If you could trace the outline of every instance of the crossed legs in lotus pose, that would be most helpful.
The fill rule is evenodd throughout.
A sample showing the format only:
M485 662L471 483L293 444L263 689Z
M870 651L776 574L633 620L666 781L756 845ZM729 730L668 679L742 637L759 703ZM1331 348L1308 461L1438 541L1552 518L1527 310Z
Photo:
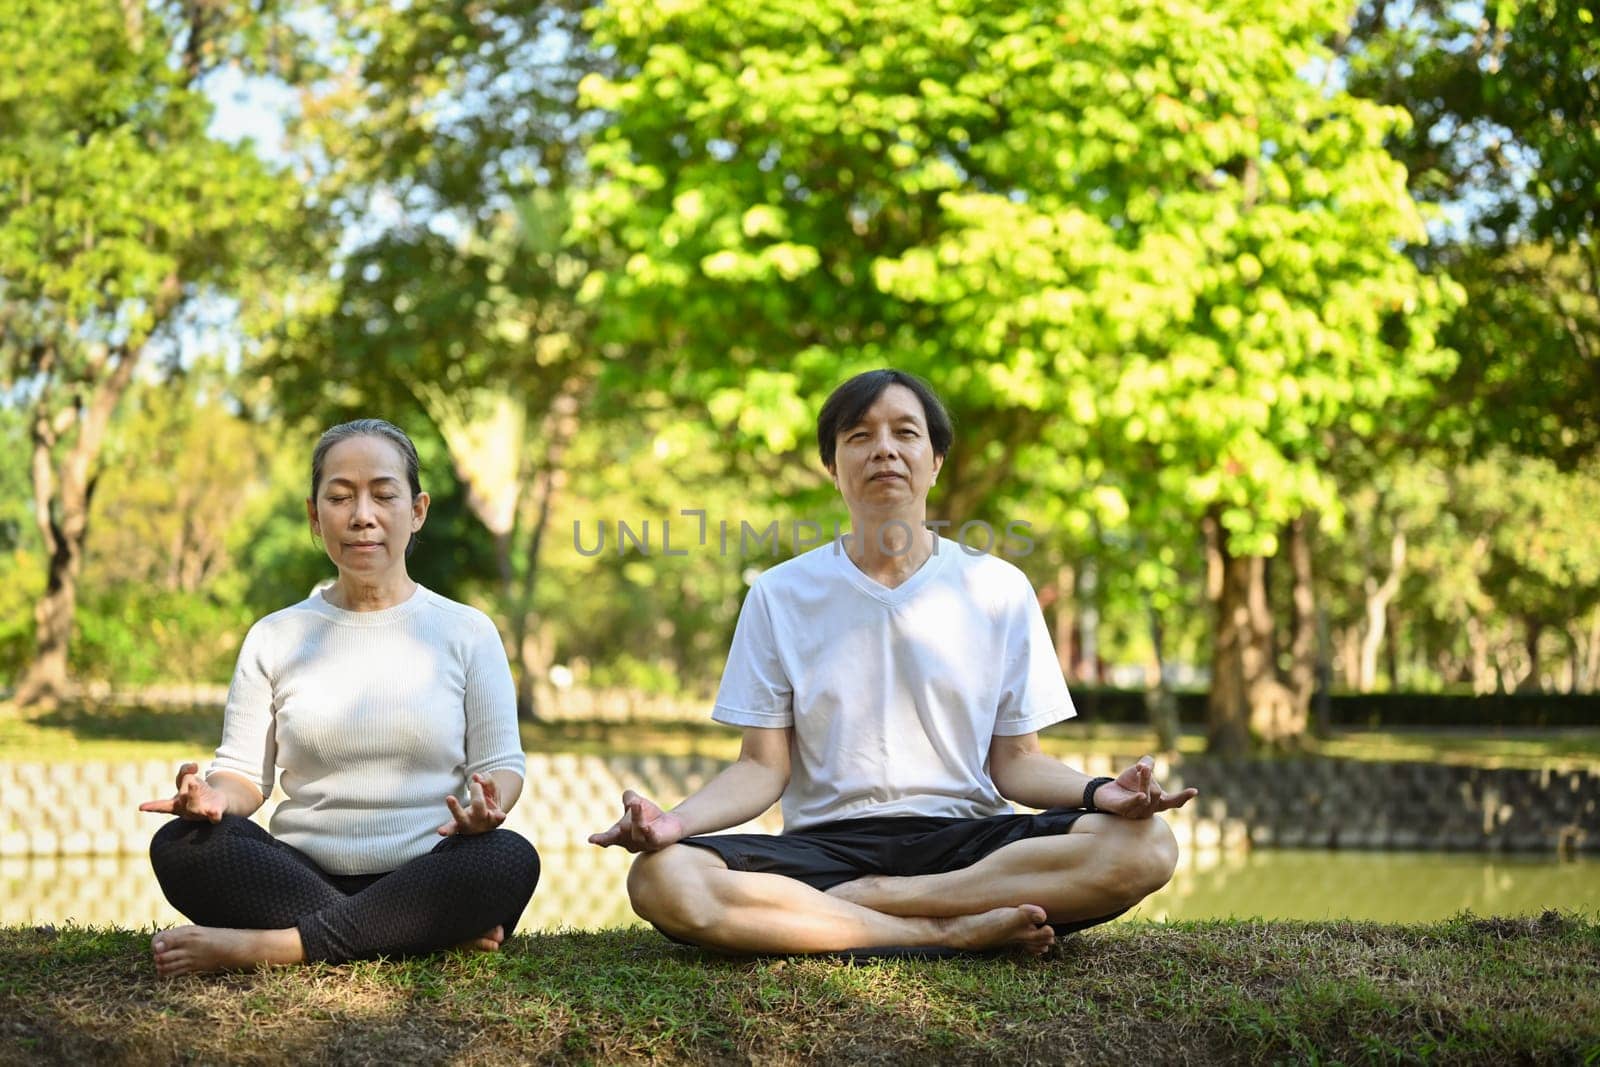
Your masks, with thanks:
M627 884L635 911L673 937L710 948L733 952L805 953L892 946L934 946L976 951L1011 946L1032 954L1044 953L1056 939L1052 924L1088 924L1119 913L1165 885L1176 867L1177 847L1172 832L1159 817L1133 819L1104 814L1084 814L1066 834L1017 841L958 871L909 877L867 876L844 883L824 892L784 875L729 870L717 853L679 843L637 857Z

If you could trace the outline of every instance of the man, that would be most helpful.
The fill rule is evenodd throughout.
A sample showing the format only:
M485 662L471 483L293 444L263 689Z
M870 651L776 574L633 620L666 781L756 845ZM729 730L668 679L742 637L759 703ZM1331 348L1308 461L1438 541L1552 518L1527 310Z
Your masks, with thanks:
M1166 794L1153 779L1148 756L1113 779L1092 779L1040 751L1037 730L1075 714L1036 598L1023 573L999 558L971 553L926 529L926 499L952 442L949 418L928 385L896 370L879 370L853 377L830 395L817 419L820 456L850 510L852 534L770 569L758 579L743 605L712 718L745 728L739 760L669 813L630 789L619 822L589 841L639 852L627 882L634 911L674 938L726 952L797 953L904 947L1045 952L1058 934L1112 918L1169 881L1178 856L1174 836L1155 813L1187 803L1196 791ZM714 835L760 815L782 796L785 833ZM1012 814L1007 800L1046 810L1037 815Z

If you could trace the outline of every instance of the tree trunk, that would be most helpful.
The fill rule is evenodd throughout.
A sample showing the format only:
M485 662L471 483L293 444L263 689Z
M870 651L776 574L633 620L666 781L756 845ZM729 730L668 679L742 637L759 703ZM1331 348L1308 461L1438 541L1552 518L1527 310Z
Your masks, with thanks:
M1355 687L1361 692L1372 692L1377 672L1377 661L1386 630L1387 610L1390 601L1398 592L1407 549L1405 534L1397 529L1391 540L1390 571L1381 583L1369 575L1364 582L1366 593L1366 625L1361 646L1359 672Z
M69 688L68 655L76 601L76 582L82 559L82 541L72 544L62 537L58 550L51 553L46 591L35 605L35 656L21 677L16 694L18 706L51 708L66 696Z
M1524 619L1525 635L1524 643L1529 664L1528 674L1517 687L1520 692L1537 692L1543 689L1543 681L1541 676L1542 664L1539 646L1545 625L1538 620Z
M1359 690L1360 664L1361 630L1358 624L1340 627L1335 640L1335 654L1343 681L1347 688Z
M1525 643L1503 629L1498 629L1497 639L1492 645L1492 653L1497 674L1497 690L1506 693L1517 692L1529 676L1525 661L1527 653Z
M1470 670L1472 691L1477 695L1485 695L1495 691L1496 685L1490 660L1490 645L1488 636L1482 621L1474 614L1467 619L1466 628L1470 652Z
M1569 624L1568 630L1576 663L1574 692L1587 691L1594 688L1600 671L1600 610L1591 614L1588 633L1584 634L1580 628L1582 622L1575 620Z
M1287 537L1293 582L1292 589L1293 618L1291 636L1289 685L1297 708L1302 715L1308 713L1317 681L1318 649L1318 617L1313 579L1312 545L1311 538L1315 522L1314 516L1300 515L1289 524Z
M1230 570L1223 542L1225 535L1214 515L1208 515L1202 520L1206 565L1206 595L1213 612L1213 641L1210 684L1207 701L1207 748L1214 755L1238 756L1248 751L1250 744L1245 687L1240 665L1239 645L1245 636L1240 617L1245 611L1243 591L1233 587L1237 584Z
M1101 680L1099 666L1098 637L1099 617L1097 588L1098 584L1097 564L1093 558L1083 560L1078 572L1077 620L1078 624L1078 658L1073 672L1076 681L1087 684L1098 684Z
M1158 748L1170 757L1178 751L1178 742L1181 728L1175 696L1165 682L1164 661L1164 627L1159 613L1146 595L1145 605L1152 651L1146 678L1146 708L1150 723L1156 735Z
M1057 569L1053 588L1054 626L1055 649L1058 661L1064 674L1069 676L1074 662L1076 634L1076 577L1074 569L1069 565L1064 564Z
M1297 711L1291 691L1278 680L1271 658L1273 621L1265 589L1265 560L1260 557L1233 557L1226 548L1226 534L1213 514L1204 520L1209 594L1215 609L1211 688L1208 697L1208 751L1217 755L1240 756L1249 749L1252 733L1271 746L1287 746L1299 738L1305 730L1305 713Z
M1330 656L1329 621L1326 608L1319 606L1316 612L1317 642L1316 664L1314 672L1313 710L1314 730L1318 737L1327 738L1332 737L1331 704L1331 685L1333 672Z
M1385 606L1385 634L1384 647L1385 669L1389 692L1398 692L1401 688L1399 663L1401 658L1399 643L1399 619L1395 599L1391 598Z
M536 481L537 505L527 541L526 562L518 595L515 602L512 622L519 718L535 722L539 719L540 692L548 675L554 652L553 643L545 634L534 640L529 628L543 541L556 497L565 481L564 454L579 425L580 394L587 383L581 379L567 381L552 403L542 424L546 446L544 460Z
M43 352L38 367L43 385L35 402L31 424L31 475L35 518L49 559L46 590L35 606L35 656L19 679L15 700L19 706L47 706L57 703L69 692L68 658L76 605L77 582L83 563L97 465L111 417L131 381L142 349L124 345L91 352L76 402L53 412L51 405L58 400L49 383L56 366L54 350ZM181 286L175 274L165 279L153 309L155 323L163 322L181 300ZM70 434L70 445L62 442Z
M1578 647L1576 638L1571 628L1566 628L1561 632L1567 643L1567 654L1563 659L1561 676L1558 681L1558 690L1568 694L1574 694L1578 692L1577 680L1578 676Z

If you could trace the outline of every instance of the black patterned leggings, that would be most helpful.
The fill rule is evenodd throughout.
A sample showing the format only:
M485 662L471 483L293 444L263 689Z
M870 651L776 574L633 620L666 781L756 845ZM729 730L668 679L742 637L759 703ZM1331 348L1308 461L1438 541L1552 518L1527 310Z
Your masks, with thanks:
M334 961L430 953L477 938L499 924L509 938L536 887L541 867L536 849L520 835L502 828L484 834L448 836L429 852L386 874L331 876L300 851L280 841L246 818L228 814L219 823L174 819L157 832L150 847L152 864L167 901L194 923L207 926L253 929L298 929L307 961Z

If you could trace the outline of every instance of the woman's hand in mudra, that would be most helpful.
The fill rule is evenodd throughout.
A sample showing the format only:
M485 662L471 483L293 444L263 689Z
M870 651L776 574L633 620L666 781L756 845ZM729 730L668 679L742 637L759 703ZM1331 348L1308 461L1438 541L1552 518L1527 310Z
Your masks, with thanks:
M484 833L499 827L506 820L506 813L500 808L498 790L493 780L479 774L473 774L469 782L469 804L465 808L454 795L445 797L445 803L452 816L452 820L441 825L436 832L443 837L457 834L468 835Z
M190 762L182 765L177 773L175 795L170 798L143 802L139 806L140 811L175 815L183 820L219 822L228 810L227 797L219 790L213 787L200 775L197 763Z

